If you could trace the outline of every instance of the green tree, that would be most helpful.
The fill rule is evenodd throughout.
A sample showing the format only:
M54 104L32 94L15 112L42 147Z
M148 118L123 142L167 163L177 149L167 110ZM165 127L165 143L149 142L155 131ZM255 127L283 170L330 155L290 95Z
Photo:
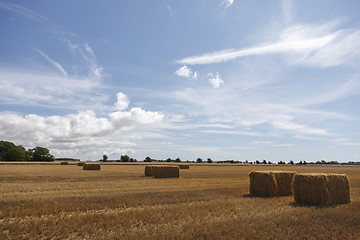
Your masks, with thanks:
M170 162L172 161L171 158L166 158L168 159L165 161Z
M152 162L152 159L150 157L146 157L144 160L144 162Z
M129 162L129 156L127 155L121 155L120 160L122 162Z
M180 158L176 158L175 161L176 162L181 162Z
M107 155L103 155L103 162L106 162L108 158L108 156Z
M25 155L26 151L25 148L20 145L18 146L17 147L14 143L6 141L0 141L0 160L5 161L25 161Z
M207 163L213 163L213 160L211 158L207 158Z
M197 158L196 162L198 163L202 163L204 161L200 158Z
M48 149L43 147L37 147L32 149L32 156L31 161L48 161L46 162L54 161L55 159L53 155L51 155Z

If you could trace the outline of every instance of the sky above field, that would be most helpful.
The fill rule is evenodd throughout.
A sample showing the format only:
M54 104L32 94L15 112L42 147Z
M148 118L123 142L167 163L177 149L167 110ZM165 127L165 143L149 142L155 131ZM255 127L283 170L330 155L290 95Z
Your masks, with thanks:
M0 138L28 148L38 146L46 147L57 157L72 157L84 160L99 160L105 153L111 159L119 159L122 153L141 160L148 156L156 159L177 158L195 161L198 157L216 160L227 160L314 161L360 161L360 1L314 0L291 1L287 0L260 1L246 0L221 0L97 1L73 0L53 1L0 1Z

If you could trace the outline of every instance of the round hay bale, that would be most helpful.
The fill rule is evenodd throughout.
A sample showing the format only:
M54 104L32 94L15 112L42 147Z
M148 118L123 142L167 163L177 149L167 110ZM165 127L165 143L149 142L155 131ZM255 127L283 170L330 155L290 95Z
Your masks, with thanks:
M67 161L63 161L62 163L61 161L61 165L68 165L68 162Z
M179 167L177 166L153 166L152 169L152 173L154 178L179 178L180 176L179 171Z
M145 176L153 176L152 170L153 166L145 166Z
M313 173L301 173L294 176L293 186L294 198L297 203L303 203L313 205L318 205L322 206L340 204L346 203L350 202L350 188L348 179L346 174L335 174Z
M179 169L189 169L189 165L183 164L177 166L179 166Z
M86 163L84 162L79 162L78 161L77 166L82 166Z
M85 163L83 166L83 170L100 170L101 166L100 164L92 163Z
M283 171L254 171L249 173L250 181L250 195L269 197L282 196L287 196L292 194L292 182L295 172Z

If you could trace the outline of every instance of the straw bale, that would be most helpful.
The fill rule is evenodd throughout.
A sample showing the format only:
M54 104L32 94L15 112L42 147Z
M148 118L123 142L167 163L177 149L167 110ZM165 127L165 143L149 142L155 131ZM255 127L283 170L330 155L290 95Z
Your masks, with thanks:
M100 164L93 163L89 164L91 163L85 163L83 166L83 170L100 170L101 166Z
M292 182L295 172L283 171L255 171L249 173L250 181L250 194L255 195L268 197L281 196L287 196L292 194Z
M153 166L152 169L152 173L155 179L156 178L179 178L179 167L177 166Z
M68 162L67 161L63 161L62 163L61 161L61 165L68 165Z
M152 170L153 166L145 166L145 176L153 176Z
M183 164L177 166L179 166L179 169L189 169L189 165Z
M78 161L77 166L82 166L86 163L84 162L79 162Z
M293 187L294 197L296 202L314 205L319 205L323 206L330 205L341 204L350 202L350 188L348 179L346 174L334 174L312 173L303 173L301 174L297 174L294 176Z

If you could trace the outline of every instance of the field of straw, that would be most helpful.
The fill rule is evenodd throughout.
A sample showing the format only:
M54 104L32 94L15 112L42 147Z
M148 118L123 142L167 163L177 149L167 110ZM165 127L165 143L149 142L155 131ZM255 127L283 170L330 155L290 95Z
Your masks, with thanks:
M180 170L180 178L167 178L155 179L144 175L145 165L103 164L100 171L85 171L76 164L61 165L61 163L37 165L12 165L0 164L0 239L360 239L360 166L286 166L226 165L222 166L210 165L190 165L190 169ZM272 171L274 170L303 172L338 173L346 173L350 182L351 203L325 207L296 204L293 196L267 198L249 196L249 171Z

